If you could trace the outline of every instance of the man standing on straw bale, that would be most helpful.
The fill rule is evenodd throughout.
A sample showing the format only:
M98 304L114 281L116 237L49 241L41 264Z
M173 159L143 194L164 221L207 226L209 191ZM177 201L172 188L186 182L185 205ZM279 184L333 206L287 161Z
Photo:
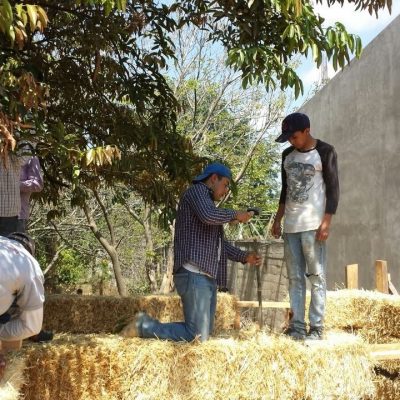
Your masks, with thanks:
M228 243L224 237L223 224L234 221L244 223L253 216L253 212L228 210L216 207L215 202L220 200L228 193L231 177L231 170L221 163L212 163L207 166L202 173L193 180L193 185L186 190L179 203L175 228L174 249L174 281L176 289L182 300L185 322L162 323L150 317L144 313L139 313L134 320L122 330L121 335L128 337L138 336L145 338L153 338L168 339L174 341L191 341L197 337L202 341L206 341L212 333L216 309L217 295L217 286L226 287L227 273L227 259L258 266L261 264L261 258L255 253L244 252Z
M5 359L4 354L9 350L20 348L22 340L39 333L42 325L43 315L44 289L44 277L39 265L34 256L34 242L25 234L17 232L11 234L6 238L0 236L0 351L0 380L2 377L5 366Z
M275 140L280 143L290 142L291 146L284 150L282 156L282 187L278 210L272 228L272 234L277 238L281 236L281 221L284 216L283 234L285 259L288 271L290 304L293 315L285 332L289 336L297 340L308 339L322 339L323 335L326 294L326 241L328 237L332 216L336 212L339 198L339 188L336 151L332 146L320 140L313 138L310 133L310 122L307 115L300 113L294 113L287 116L282 123L282 134ZM311 301L309 311L310 328L307 334L305 320L306 276L311 282Z

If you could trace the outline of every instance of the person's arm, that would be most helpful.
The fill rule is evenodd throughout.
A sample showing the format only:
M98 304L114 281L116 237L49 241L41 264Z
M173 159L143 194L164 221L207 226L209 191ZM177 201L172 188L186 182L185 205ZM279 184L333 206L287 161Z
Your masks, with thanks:
M287 154L287 150L282 153L281 172L281 186L282 184L278 208L271 230L272 235L276 238L278 238L282 235L281 222L284 215L285 209L286 198L287 190L287 179L286 172L284 166L284 161ZM292 148L287 149L289 150Z
M30 158L24 168L27 168L27 178L20 181L20 191L27 193L39 192L43 190L43 179L40 168L40 164L38 159L36 156Z
M0 325L0 340L9 341L23 340L24 339L30 337L39 333L41 329L43 320L43 307L33 310L22 311L19 317L15 318L4 324Z
M323 177L326 189L326 200L325 213L321 223L317 230L316 235L316 240L324 241L328 239L332 217L336 212L339 200L339 185L337 161L337 155L333 147L329 146L326 150L322 149L320 155L322 152L322 169Z
M205 188L200 186L202 184L195 184L186 195L184 201L187 201L197 216L204 224L211 225L222 225L238 219L241 222L247 222L253 214L245 211L236 211L228 209L224 209L216 207L213 200L205 190Z
M276 238L279 238L282 234L281 222L284 215L285 209L285 205L284 203L280 203L275 217L274 220L271 230L272 235Z
M253 252L247 252L240 249L230 244L228 241L224 240L224 246L229 260L240 262L244 264L248 263L252 265L257 265L258 267L261 263L261 258L257 253Z

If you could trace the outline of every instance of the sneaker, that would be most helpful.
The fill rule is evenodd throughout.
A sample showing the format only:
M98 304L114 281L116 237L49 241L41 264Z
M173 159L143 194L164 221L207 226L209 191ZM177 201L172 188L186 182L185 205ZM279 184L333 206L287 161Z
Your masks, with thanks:
M47 342L52 340L54 335L53 336L53 332L49 331L45 331L41 330L38 334L33 336L29 338L30 341L38 343Z
M310 329L308 333L307 334L307 340L322 340L323 338L323 328L321 327L310 327Z
M126 338L139 337L143 336L142 335L141 330L144 319L148 318L148 317L144 312L140 312L135 315L135 316L132 321L125 326L120 332L121 335Z
M302 330L297 330L291 327L288 327L283 333L291 338L295 340L304 340L306 336L306 332Z

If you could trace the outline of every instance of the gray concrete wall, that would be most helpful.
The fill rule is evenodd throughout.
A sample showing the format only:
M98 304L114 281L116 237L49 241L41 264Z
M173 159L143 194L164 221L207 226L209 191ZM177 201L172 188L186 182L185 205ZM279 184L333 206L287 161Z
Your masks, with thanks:
M338 212L334 218L328 250L328 281L331 288L336 284L340 285L345 281L344 268L346 264L359 263L359 279L362 287L371 289L375 287L374 276L374 260L379 259L387 260L393 283L400 289L400 42L399 38L400 26L400 17L397 17L379 36L364 49L361 59L352 61L350 65L340 72L315 96L301 110L310 116L312 135L334 145L338 154L341 196Z

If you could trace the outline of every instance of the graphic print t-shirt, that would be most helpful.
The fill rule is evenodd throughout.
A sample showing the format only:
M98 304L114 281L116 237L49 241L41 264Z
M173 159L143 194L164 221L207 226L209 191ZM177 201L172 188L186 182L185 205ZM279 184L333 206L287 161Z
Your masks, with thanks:
M325 213L334 214L337 208L339 193L336 153L331 145L318 140L315 148L305 152L298 151L293 147L288 148L283 152L282 161L282 189L280 203L285 203L284 232L291 233L316 230L319 226Z

